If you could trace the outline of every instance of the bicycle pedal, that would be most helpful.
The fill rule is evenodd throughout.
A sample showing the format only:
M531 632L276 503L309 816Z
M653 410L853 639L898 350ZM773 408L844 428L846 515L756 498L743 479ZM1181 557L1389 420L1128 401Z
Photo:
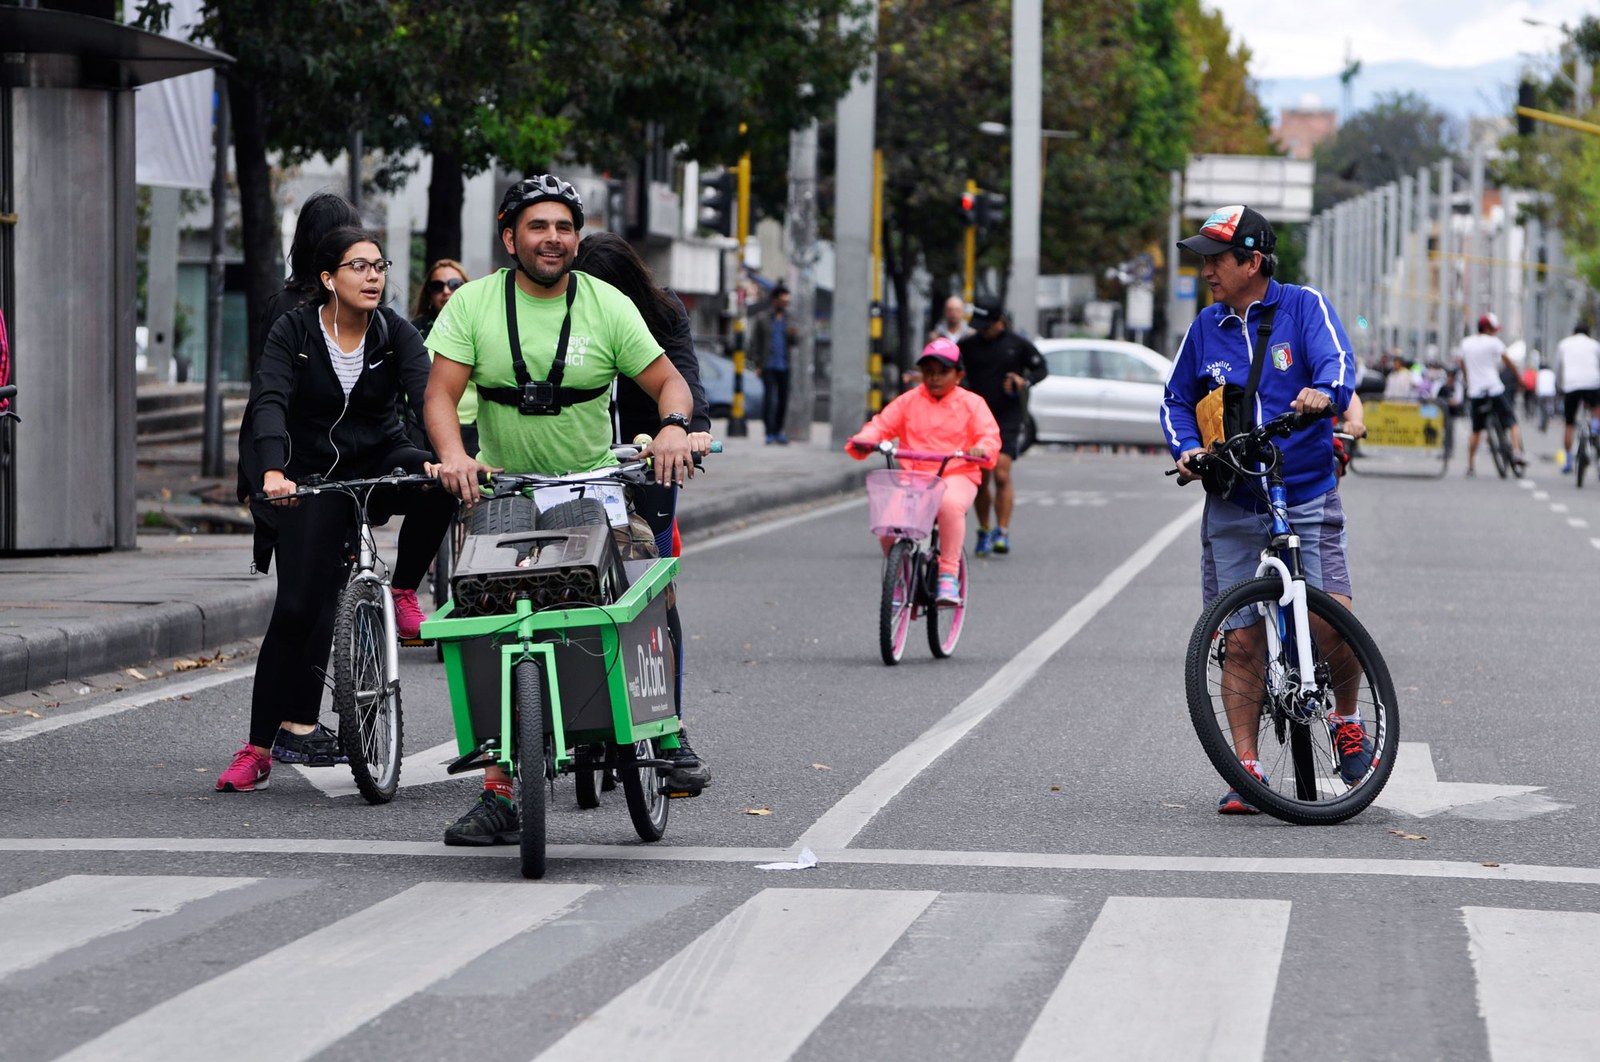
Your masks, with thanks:
M428 647L435 644L432 639L427 639L420 637L412 639L400 639L399 644L403 647L413 648L422 647Z
M701 795L701 791L675 791L662 787L661 792L670 799L690 799L697 798Z

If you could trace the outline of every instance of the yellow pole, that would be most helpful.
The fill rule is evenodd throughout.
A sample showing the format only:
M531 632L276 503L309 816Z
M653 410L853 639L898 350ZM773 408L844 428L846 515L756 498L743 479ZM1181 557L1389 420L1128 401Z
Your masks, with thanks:
M739 293L737 308L733 321L733 355L734 385L729 422L729 436L745 436L747 431L743 381L746 360L743 303L743 270L749 225L750 157L748 151L742 155L736 169L737 200L735 228L738 264L735 273L735 291ZM741 134L745 128L741 122Z
M1558 114L1519 105L1515 109L1516 115L1590 134L1600 134L1600 125Z
M976 251L976 230L975 223L970 223L965 227L964 242L964 264L963 297L968 304L972 303L975 291ZM965 191L975 197L978 190L975 180L967 179Z
M883 406L883 327L882 296L883 154L881 149L875 149L873 157L873 190L871 251L872 291L870 310L867 411L871 414L878 412Z

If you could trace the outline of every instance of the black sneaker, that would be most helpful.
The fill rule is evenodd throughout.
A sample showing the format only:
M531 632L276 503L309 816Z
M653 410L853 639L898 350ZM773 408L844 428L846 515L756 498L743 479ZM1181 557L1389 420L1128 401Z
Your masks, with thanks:
M671 796L696 796L710 784L711 772L700 757L695 754L689 744L686 731L679 730L679 746L675 749L658 749L658 758L675 763L663 776L663 783Z
M514 844L520 842L520 824L517 808L513 803L484 790L476 804L445 831L443 840L446 846L487 846L495 844Z
M280 728L275 737L271 750L272 759L281 762L312 767L332 766L348 764L348 758L339 748L337 734L318 722L315 730L305 735L299 735Z

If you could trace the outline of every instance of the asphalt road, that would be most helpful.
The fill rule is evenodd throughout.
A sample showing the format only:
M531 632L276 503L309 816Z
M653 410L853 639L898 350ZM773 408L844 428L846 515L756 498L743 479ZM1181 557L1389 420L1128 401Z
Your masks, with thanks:
M686 725L716 778L701 798L674 802L663 842L638 843L617 792L586 813L558 780L549 821L552 862L545 882L521 882L513 849L444 849L439 834L475 797L471 779L432 781L451 736L441 667L419 649L403 663L409 784L390 806L367 807L341 771L276 768L267 792L217 795L211 785L247 727L250 657L226 673L181 677L189 693L165 700L158 682L103 699L138 706L31 736L26 717L0 718L0 1017L6 1058L287 1058L424 1060L473 1053L566 1059L633 1045L674 1058L1588 1059L1600 1020L1600 878L1592 765L1592 640L1586 619L1600 556L1600 487L1577 490L1546 463L1521 481L1355 477L1345 483L1357 612L1384 652L1400 698L1402 746L1391 788L1356 821L1310 829L1213 813L1222 789L1188 725L1181 655L1198 612L1198 487L1176 489L1158 458L1036 450L1021 463L1012 555L974 563L968 627L954 658L936 662L917 636L899 667L883 667L876 650L878 551L860 502L828 507L689 547L679 588L688 641ZM819 859L810 870L756 870L805 848Z

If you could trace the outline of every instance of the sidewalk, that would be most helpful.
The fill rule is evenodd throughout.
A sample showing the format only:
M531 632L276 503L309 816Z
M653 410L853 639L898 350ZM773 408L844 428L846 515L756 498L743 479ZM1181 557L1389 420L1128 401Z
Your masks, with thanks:
M264 634L275 591L275 578L250 574L251 535L185 533L140 534L137 550L92 554L0 558L0 696L173 657L211 653L226 644ZM827 424L816 425L812 441L782 447L763 445L759 436L724 440L724 453L707 457L705 468L680 494L679 522L688 540L773 510L859 489L865 469L828 443ZM139 512L158 527L164 513L175 526L223 527L239 514L237 507L202 504L200 499L229 497L233 483L201 479L192 473L199 463L167 448L156 461L140 459Z

